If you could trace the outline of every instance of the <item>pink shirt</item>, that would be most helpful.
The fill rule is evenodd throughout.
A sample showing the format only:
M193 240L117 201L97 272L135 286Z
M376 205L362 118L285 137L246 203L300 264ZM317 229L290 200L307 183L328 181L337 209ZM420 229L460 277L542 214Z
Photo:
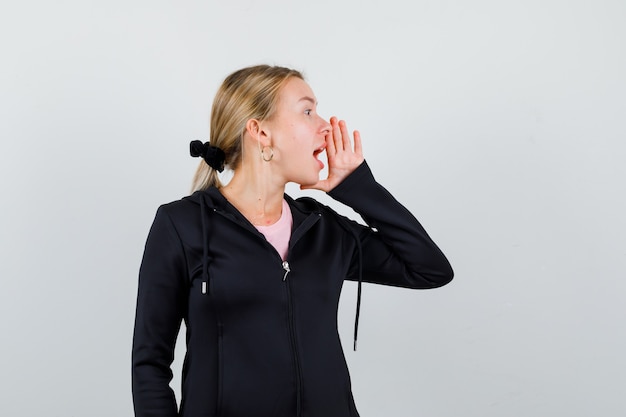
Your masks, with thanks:
M282 207L282 213L280 219L274 224L266 226L255 226L259 232L263 234L268 242L273 245L284 261L287 256L288 248L291 232L293 220L291 212L288 203L283 198Z

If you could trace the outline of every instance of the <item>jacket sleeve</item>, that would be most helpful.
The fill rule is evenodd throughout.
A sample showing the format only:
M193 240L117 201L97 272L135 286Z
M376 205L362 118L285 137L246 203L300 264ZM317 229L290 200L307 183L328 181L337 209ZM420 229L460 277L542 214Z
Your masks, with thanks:
M186 264L181 242L172 222L164 207L160 207L157 213L148 236L139 274L139 282L132 352L132 388L135 413L136 417L174 417L178 415L175 396L169 385L172 378L171 364L173 360L175 344L185 309L186 297Z
M342 219L358 239L362 253L356 254L358 262L362 262L362 280L368 282L410 288L421 289L441 287L453 279L453 270L445 256L429 236L417 219L386 190L376 182L366 162L363 162L355 171L329 193L331 197L355 210L370 227L363 226L351 220ZM353 263L347 279L354 280L358 279L358 264Z

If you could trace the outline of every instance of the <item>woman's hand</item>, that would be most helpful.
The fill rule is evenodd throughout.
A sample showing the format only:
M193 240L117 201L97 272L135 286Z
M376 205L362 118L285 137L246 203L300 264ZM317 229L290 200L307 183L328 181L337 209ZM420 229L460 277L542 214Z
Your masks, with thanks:
M328 192L338 185L364 161L360 133L355 130L353 134L354 136L354 147L353 147L345 121L339 120L335 117L331 117L330 121L331 127L330 131L326 136L326 152L328 163L328 178L318 181L316 184L308 186L301 186L301 189L316 189Z

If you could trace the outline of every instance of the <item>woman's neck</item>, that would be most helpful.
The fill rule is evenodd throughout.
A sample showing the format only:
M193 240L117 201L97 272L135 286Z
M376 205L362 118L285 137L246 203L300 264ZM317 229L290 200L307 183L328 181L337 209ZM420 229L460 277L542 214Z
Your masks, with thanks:
M272 182L270 172L257 172L241 167L236 170L232 179L228 184L220 188L220 191L231 204L254 225L271 225L280 219L282 212L282 203L284 196L285 184Z

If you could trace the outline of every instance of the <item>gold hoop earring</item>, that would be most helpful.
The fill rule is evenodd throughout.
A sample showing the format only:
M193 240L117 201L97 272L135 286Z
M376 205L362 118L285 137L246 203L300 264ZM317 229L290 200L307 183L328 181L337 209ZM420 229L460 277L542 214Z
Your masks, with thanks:
M269 146L266 146L262 148L260 152L262 160L266 162L268 162L272 160L274 155L273 152L273 148ZM267 149L269 149L269 156L267 155L266 150Z

